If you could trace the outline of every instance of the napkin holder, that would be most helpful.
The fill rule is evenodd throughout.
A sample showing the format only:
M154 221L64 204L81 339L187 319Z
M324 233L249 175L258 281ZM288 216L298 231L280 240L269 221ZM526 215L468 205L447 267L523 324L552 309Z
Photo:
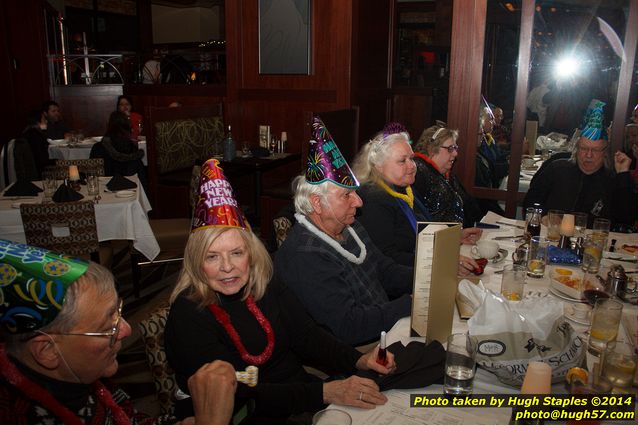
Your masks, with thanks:
M410 324L411 336L425 337L428 342L435 341L445 341L452 330L454 307L457 285L457 273L459 261L459 251L461 232L461 223L423 222L418 222L417 227L411 320Z

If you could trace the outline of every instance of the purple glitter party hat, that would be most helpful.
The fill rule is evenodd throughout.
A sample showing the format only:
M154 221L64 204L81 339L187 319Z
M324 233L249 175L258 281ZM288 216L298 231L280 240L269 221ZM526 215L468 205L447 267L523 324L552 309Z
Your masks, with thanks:
M306 177L307 182L313 184L320 184L326 181L330 181L342 187L350 189L355 189L359 187L359 183L355 176L320 117L313 115L312 130L312 140L310 140L310 145L307 162Z

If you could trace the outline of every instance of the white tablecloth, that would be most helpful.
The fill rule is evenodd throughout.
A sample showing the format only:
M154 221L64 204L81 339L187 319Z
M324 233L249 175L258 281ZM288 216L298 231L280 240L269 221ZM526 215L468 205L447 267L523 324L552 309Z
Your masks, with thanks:
M64 144L60 145L54 145L50 144L48 148L48 154L50 159L63 159L67 160L82 159L89 159L90 153L93 143L86 143L72 147ZM146 141L138 141L138 148L144 150L144 155L142 158L143 165L147 165L147 154Z
M511 416L511 408L409 408L409 393L443 394L443 385L432 385L426 388L411 390L390 390L383 393L390 399L385 405L369 410L344 406L331 405L330 407L346 411L352 416L352 425L401 425L407 423L412 425L449 423L478 425L487 424L508 424ZM495 274L507 264L512 264L511 254L518 244L513 240L498 240L500 248L507 249L508 253L506 259L499 263L489 263L480 279L487 288L496 292L500 291L501 274ZM518 394L520 390L500 383L494 375L482 369L478 369L474 380L474 394ZM399 340L406 345L412 340L424 340L410 337L410 318L406 317L398 321L388 333L387 346ZM550 282L547 271L543 279L526 278L525 293L548 293ZM500 229L484 230L482 239L491 239L498 236L520 235L522 230L511 226L501 225ZM490 212L482 221L494 225L498 221L522 226L524 222L507 219ZM455 306L453 321L453 332L468 332L467 321L461 320ZM617 246L627 243L638 243L638 235L612 234L618 241ZM562 383L551 387L554 394L566 393L566 387ZM570 322L577 332L586 332L589 327ZM633 310L638 316L638 307L624 302L624 310ZM470 246L464 245L460 248L462 254L470 256ZM628 339L623 329L618 336L619 341ZM621 263L627 269L635 269L636 264L628 263ZM588 354L588 364L592 365L596 358ZM603 266L609 265L611 260L603 260ZM543 225L542 234L547 233Z
M151 210L151 206L145 193L136 176L126 177L136 182L138 186L135 196L127 198L117 198L115 193L105 192L106 184L112 177L100 177L100 184L101 200L95 206L96 222L99 241L118 240L131 240L134 247L150 260L154 259L160 252L160 247L153 233L148 220L147 212ZM38 197L18 199L0 196L0 238L6 239L21 243L26 243L18 202L41 202L44 194L40 193ZM86 186L82 186L81 193L85 196L85 200L91 199L86 192ZM41 187L41 182L34 183Z

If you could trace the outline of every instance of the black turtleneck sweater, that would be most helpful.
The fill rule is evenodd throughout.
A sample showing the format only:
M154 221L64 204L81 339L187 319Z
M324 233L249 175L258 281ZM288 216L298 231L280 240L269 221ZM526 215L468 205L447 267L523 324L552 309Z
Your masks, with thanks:
M272 325L275 343L272 355L264 364L258 366L258 384L254 389L240 383L236 395L236 405L243 405L249 398L256 402L256 423L285 423L285 418L295 413L315 411L324 407L322 382L316 377L305 372L302 365L312 366L330 375L339 374L354 374L356 362L361 355L358 351L336 339L317 325L309 316L293 293L285 286L274 280L269 284L265 296L255 303ZM243 359L226 331L207 307L202 308L182 294L172 305L165 328L165 342L167 358L176 374L179 387L184 391L188 391L187 380L204 364L217 359L229 362L239 371L245 370L248 365ZM260 355L268 344L265 332L241 299L241 292L233 296L219 295L221 308L226 311L244 346L249 354ZM189 413L181 405L178 417Z

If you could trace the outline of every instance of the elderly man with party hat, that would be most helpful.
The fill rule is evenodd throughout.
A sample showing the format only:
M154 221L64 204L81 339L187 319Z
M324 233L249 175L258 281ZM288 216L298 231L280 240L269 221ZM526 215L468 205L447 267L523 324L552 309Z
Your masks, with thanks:
M554 160L538 171L532 180L524 201L524 208L538 203L545 212L554 209L570 212L588 212L590 226L597 217L610 219L616 227L633 223L631 215L633 199L632 186L629 170L631 159L619 150L613 156L613 170L608 163L609 149L610 145L604 120L604 102L594 99L585 115L579 138L576 143L570 159Z
M398 319L410 315L413 268L400 265L380 252L364 229L355 219L357 208L362 205L361 198L357 195L358 181L320 118L313 117L313 137L311 141L306 172L293 180L296 223L278 251L275 260L275 272L295 293L316 321L344 341L353 345L360 345L378 338L381 331L388 331Z
M177 423L176 418L165 416L155 419L135 411L127 395L121 390L101 381L113 375L118 370L117 354L122 345L122 339L130 335L132 329L122 316L122 300L118 298L111 273L100 265L77 260L36 247L0 240L0 332L2 339L0 346L0 423L4 425L13 424L45 425L66 424L126 424ZM203 366L189 383L196 407L196 418L190 417L185 423L228 424L232 414L236 383L234 369L227 363L220 361Z

